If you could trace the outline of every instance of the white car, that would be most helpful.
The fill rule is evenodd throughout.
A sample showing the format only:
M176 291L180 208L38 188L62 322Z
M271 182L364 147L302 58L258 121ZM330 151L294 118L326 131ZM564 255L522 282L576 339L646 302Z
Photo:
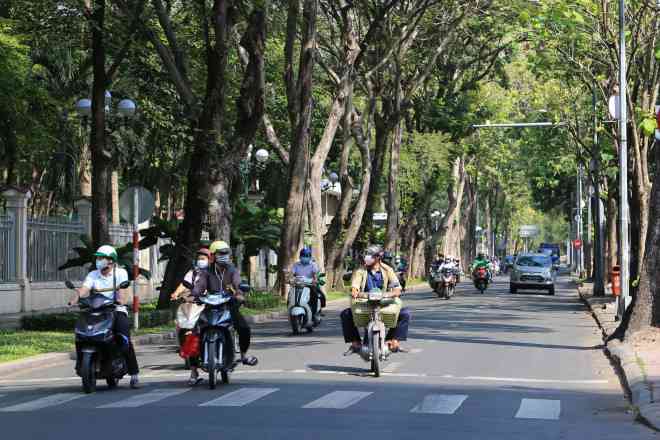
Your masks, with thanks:
M510 281L510 293L515 294L519 289L542 290L547 290L551 296L555 294L555 280L556 272L552 264L551 256L544 254L535 254L529 253L519 255L516 259L511 270Z

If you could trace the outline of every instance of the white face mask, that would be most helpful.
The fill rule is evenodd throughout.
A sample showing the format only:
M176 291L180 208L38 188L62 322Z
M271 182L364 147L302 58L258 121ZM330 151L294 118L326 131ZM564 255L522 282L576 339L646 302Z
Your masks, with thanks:
M197 260L196 267L200 269L204 269L208 268L209 262L208 264L208 260L204 259Z
M375 258L374 257L370 255L366 255L364 258L365 265L368 266L373 266L375 262Z

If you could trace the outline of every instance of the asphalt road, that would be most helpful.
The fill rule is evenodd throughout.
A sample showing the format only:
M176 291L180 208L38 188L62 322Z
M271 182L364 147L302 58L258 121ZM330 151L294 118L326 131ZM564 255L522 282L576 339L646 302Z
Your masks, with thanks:
M528 292L510 296L505 278L500 279L483 295L478 295L467 281L462 284L456 296L447 302L434 296L427 288L418 288L404 297L413 314L410 338L405 345L409 352L391 356L381 379L368 376L368 365L356 356L342 357L345 346L340 336L337 304L327 311L322 327L311 334L291 337L285 320L254 326L253 353L261 360L257 367L238 367L230 384L211 391L204 384L194 388L186 386L187 374L172 346L149 346L139 351L144 388L133 392L124 383L116 390L83 395L78 378L72 375L72 362L22 372L0 379L0 425L3 439L61 439L82 436L96 439L138 438L166 440L187 438L254 439L416 439L425 438L464 439L656 439L660 436L633 420L614 371L598 346L601 341L597 327L565 279L559 279L557 296Z

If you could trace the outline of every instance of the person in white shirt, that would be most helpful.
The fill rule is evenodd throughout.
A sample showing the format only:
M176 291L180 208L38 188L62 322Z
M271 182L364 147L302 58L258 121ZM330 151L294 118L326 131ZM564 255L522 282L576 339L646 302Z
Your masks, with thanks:
M112 246L104 245L99 248L94 255L96 259L96 270L90 272L85 279L81 288L77 289L69 302L70 306L78 302L79 298L88 296L93 291L114 300L117 304L115 311L115 326L114 331L121 339L120 348L127 362L128 372L131 376L130 386L133 390L139 388L139 368L135 352L130 337L130 324L126 305L129 299L128 290L118 288L122 283L129 280L127 270L117 266L118 254Z

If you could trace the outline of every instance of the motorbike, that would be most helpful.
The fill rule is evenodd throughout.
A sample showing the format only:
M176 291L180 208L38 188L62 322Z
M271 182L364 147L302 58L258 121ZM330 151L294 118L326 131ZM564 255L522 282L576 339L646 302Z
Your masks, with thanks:
M226 292L216 292L199 297L198 301L206 307L200 316L198 323L201 342L200 347L201 366L202 370L208 373L210 389L215 389L217 385L217 376L219 371L222 383L229 383L231 373L238 363L235 354L235 337L231 315L231 306L234 299L232 295Z
M310 332L321 323L321 302L317 300L315 310L311 310L310 302L311 294L311 289L315 288L315 284L311 278L297 276L292 280L288 295L288 299L287 303L289 319L293 334L298 335L303 328Z
M115 322L115 312L116 301L103 295L98 291L92 290L88 297L80 298L78 303L81 312L75 324L75 338L78 349L76 364L76 374L82 378L83 391L88 394L96 391L96 383L98 379L105 379L109 389L115 388L128 371L126 361L120 350L116 336L113 330ZM117 289L124 289L129 287L130 283L126 281L119 285ZM70 289L75 290L75 286L68 279L64 284Z
M487 269L483 267L479 267L474 270L473 275L474 286L478 289L481 294L483 294L487 288L489 280L488 279L488 273Z
M452 268L446 267L441 270L440 276L440 280L437 284L436 292L439 297L449 300L453 295L455 291L455 270Z
M356 327L365 329L363 341L362 350L359 354L365 362L370 362L370 370L376 377L380 377L382 369L382 364L388 360L391 353L385 341L387 330L396 326L400 307L388 308L396 303L396 298L389 296L378 289L367 293L360 293L356 299L357 303L353 310L353 317Z
M406 270L398 270L396 274L401 286L402 292L405 293L406 291Z

